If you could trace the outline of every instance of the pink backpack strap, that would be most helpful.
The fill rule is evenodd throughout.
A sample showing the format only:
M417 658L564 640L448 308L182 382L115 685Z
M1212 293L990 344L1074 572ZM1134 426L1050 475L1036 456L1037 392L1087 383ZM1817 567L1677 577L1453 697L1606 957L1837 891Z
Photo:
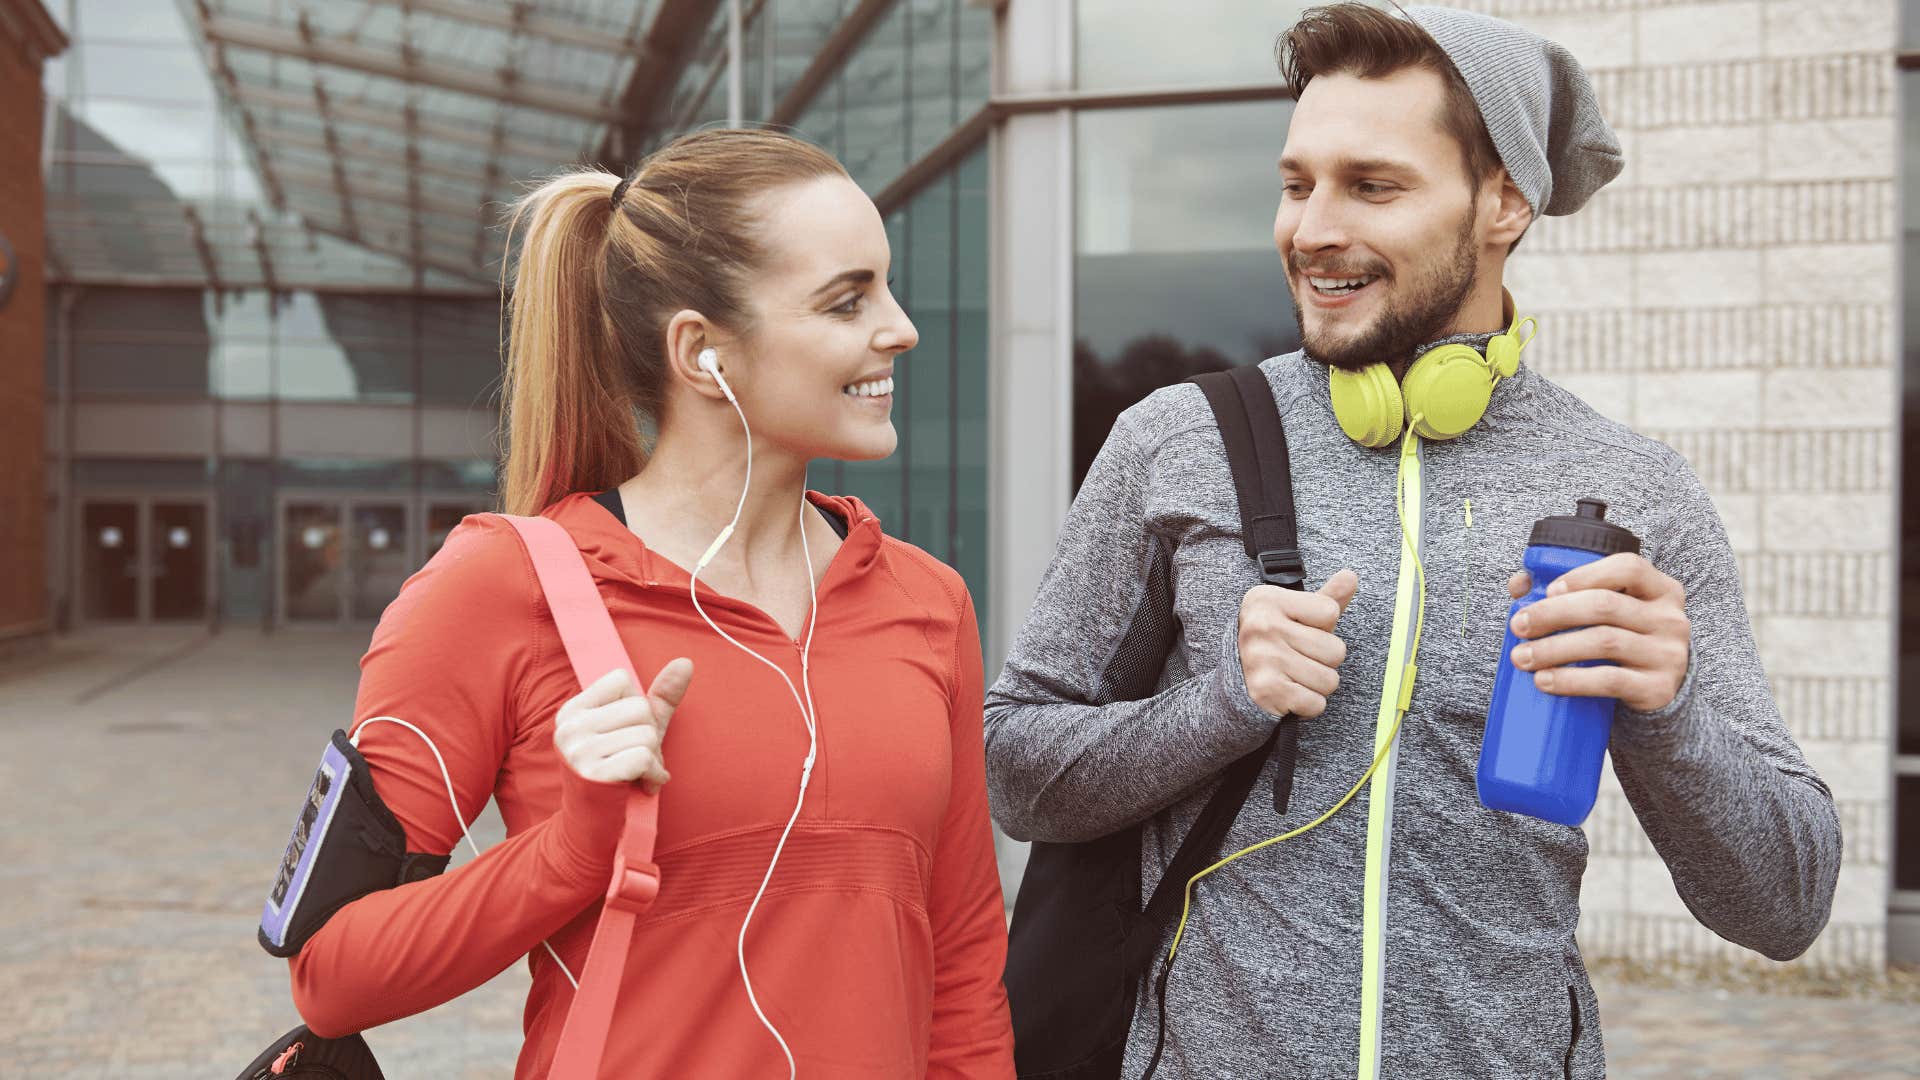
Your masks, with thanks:
M591 1080L597 1076L637 916L651 906L659 890L659 871L653 860L658 818L658 797L632 784L626 803L626 820L606 898L548 1076L552 1080ZM522 537L579 683L583 688L617 667L627 671L634 687L644 692L645 685L637 675L575 542L563 527L549 518L501 515Z

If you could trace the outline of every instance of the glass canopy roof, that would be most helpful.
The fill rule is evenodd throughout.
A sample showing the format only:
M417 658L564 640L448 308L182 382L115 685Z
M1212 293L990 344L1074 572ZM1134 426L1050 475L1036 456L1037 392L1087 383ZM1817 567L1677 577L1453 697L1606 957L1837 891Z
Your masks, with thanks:
M326 0L177 0L177 12L147 0L84 0L70 32L81 48L50 70L48 213L54 280L249 288L415 288L469 292L495 286L502 251L501 212L525 184L568 165L614 154L668 103L684 49L712 19L719 0ZM215 135L162 135L163 127L197 110L212 112ZM132 42L116 17L116 7L135 8L148 36Z

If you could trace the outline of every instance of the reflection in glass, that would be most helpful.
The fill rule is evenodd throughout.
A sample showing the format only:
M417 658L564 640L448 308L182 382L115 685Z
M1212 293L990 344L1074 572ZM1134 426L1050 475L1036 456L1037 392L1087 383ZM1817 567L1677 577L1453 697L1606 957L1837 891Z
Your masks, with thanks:
M127 620L138 618L138 596L141 537L137 504L130 502L90 502L83 505L81 537L86 550L83 568L83 618L88 621Z
M1278 159L1291 106L1285 101L1081 113L1076 119L1077 197L1074 389L1074 482L1077 486L1119 412L1152 391L1200 372L1253 362L1298 348L1298 339L1280 258L1273 247L1272 224L1279 200Z
M283 565L283 613L289 621L339 621L345 572L341 531L341 506L335 501L318 502L288 502L283 509L281 524L281 545Z
M203 502L179 503L155 502L152 507L152 523L155 536L161 540L153 551L152 617L157 620L199 620L206 616L207 508Z
M377 619L388 603L397 595L401 585L414 568L409 558L405 506L357 503L352 509L352 542L350 570L351 618L359 620Z
M1082 0L1076 6L1076 85L1090 89L1244 84L1279 81L1274 45L1305 9L1326 0L1221 0L1181 6L1177 32L1169 34L1167 5L1161 0Z

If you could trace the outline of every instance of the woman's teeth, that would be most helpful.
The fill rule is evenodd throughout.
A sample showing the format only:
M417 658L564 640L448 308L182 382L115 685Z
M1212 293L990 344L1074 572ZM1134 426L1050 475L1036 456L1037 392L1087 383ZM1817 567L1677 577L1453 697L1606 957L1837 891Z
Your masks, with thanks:
M1365 286L1377 279L1377 275L1352 278L1337 278L1309 277L1308 281L1316 290L1329 295L1345 295Z
M875 397L892 395L894 388L894 378L888 378L861 383L852 384L843 388L843 393L857 397Z

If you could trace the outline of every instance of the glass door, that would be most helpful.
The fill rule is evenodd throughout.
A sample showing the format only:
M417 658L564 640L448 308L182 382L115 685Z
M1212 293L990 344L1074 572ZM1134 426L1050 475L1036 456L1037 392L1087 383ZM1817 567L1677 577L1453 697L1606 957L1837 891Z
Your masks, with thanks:
M204 501L156 501L150 504L151 575L148 580L151 618L155 620L202 620L207 616L208 508Z
M82 503L82 540L84 547L82 574L82 616L85 621L131 621L140 618L141 513L138 501L89 501Z
M283 502L280 518L281 553L279 610L284 621L333 623L341 621L346 569L344 563L343 511L340 499L300 499Z
M376 620L414 569L405 503L355 501L351 504L348 577L350 618L357 620Z

